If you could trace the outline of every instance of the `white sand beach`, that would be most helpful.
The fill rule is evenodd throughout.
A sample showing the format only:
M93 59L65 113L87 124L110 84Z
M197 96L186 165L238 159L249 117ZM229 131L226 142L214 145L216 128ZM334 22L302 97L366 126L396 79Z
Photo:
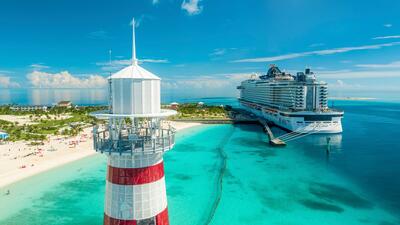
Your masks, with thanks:
M3 144L0 144L0 187L3 187L7 185L42 172L67 163L92 155L96 153L93 149L92 128L86 128L78 136L67 138L67 137L51 135L44 145L34 146L29 146L29 142L23 141L11 142ZM190 122L178 122L170 121L169 123L179 131L180 130L200 125L200 123Z
M37 121L41 119L45 119L60 120L71 118L71 115L67 114L63 115L56 115L58 116L52 115L48 115L48 117L44 115L40 115L36 116L37 115L31 115L32 117L25 115L18 116L14 115L0 115L0 120L3 120L15 123L17 123L20 125L25 125L36 124L38 123L34 121Z

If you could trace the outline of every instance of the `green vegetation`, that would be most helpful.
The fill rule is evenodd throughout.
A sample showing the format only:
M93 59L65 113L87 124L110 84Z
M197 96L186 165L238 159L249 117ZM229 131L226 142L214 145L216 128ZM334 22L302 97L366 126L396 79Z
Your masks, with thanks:
M95 123L96 119L88 114L91 112L107 108L105 107L89 106L76 108L54 107L46 111L40 110L27 112L27 111L12 111L9 106L0 106L0 115L28 116L32 123L26 124L20 124L16 121L15 123L3 120L0 120L0 129L8 133L10 141L26 140L27 141L43 141L47 139L47 135L54 134L73 136L77 135L86 126L90 126Z
M186 103L188 104L183 104L178 107L177 112L178 110L178 115L175 116L170 119L177 120L223 120L228 119L227 112L224 107L220 106L198 105L199 104L190 103Z
M8 133L10 141L16 141L21 140L30 141L34 144L39 144L46 140L48 135L56 135L75 136L85 128L97 122L95 118L89 115L90 112L106 109L106 106L89 106L76 108L54 107L50 108L46 111L42 110L30 111L13 111L10 106L0 106L0 115L24 116L29 119L29 123L23 124L2 120L0 120L0 129ZM172 120L228 120L227 112L225 108L221 106L214 106L202 105L191 103L179 105L178 110L178 115L171 117ZM128 118L128 123L130 123Z

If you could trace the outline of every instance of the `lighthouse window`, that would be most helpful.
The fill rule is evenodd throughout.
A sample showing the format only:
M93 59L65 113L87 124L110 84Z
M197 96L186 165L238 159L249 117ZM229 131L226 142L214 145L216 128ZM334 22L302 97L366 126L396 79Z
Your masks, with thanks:
M155 220L155 218L153 217L151 218L146 219L142 220L138 220L137 222L137 225L156 225Z

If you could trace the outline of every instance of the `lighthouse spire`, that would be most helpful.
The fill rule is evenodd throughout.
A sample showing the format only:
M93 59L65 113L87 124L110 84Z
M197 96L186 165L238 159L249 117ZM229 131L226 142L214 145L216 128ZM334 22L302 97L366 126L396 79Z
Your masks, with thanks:
M135 35L135 20L133 17L132 22L132 63L133 65L137 65L138 63L138 61L136 57L136 52Z

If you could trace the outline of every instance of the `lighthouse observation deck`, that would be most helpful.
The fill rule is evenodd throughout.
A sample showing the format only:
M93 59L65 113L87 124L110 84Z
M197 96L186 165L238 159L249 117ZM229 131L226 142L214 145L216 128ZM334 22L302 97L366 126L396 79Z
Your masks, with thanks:
M176 130L168 124L162 122L162 118L177 114L176 111L162 109L159 113L147 114L114 114L109 111L99 111L90 114L104 121L104 123L93 127L94 148L97 152L113 154L151 154L163 152L170 150L175 145L175 136Z
M111 153L128 154L150 154L164 152L170 150L174 146L175 142L175 134L176 132L174 128L134 128L126 128L120 129L117 135L112 135L117 130L103 129L95 128L96 132L93 134L94 140L94 149L99 152L113 154Z

